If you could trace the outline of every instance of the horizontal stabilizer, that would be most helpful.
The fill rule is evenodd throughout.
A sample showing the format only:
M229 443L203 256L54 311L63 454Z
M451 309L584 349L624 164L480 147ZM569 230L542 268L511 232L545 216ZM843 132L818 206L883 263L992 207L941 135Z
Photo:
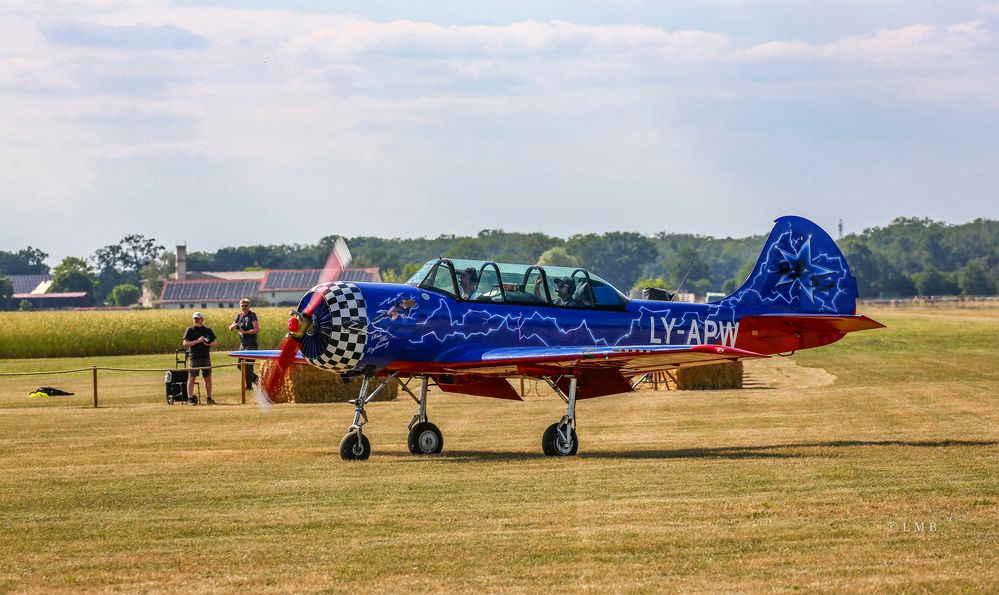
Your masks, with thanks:
M228 356L242 359L261 360L278 360L280 355L280 350L242 350L229 352ZM294 363L304 364L308 363L301 353L297 352Z
M783 353L830 344L840 339L846 334L851 332L881 328L885 325L863 315L776 314L762 314L743 317L740 321L740 328L738 342L739 347L766 354Z

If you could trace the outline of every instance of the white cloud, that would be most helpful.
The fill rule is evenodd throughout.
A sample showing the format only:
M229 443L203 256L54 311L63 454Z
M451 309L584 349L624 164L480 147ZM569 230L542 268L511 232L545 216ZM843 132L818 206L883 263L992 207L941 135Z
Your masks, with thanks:
M999 16L999 3L994 4L986 5L979 7L979 13L983 15L990 16Z
M999 95L996 32L990 20L911 25L826 40L775 38L759 43L726 31L672 31L648 24L604 25L555 20L453 25L403 20L370 21L360 16L149 3L45 9L33 3L0 17L0 120L6 141L0 147L0 206L28 209L19 199L29 195L41 207L78 217L113 200L136 201L139 212L120 211L122 234L145 231L143 213L180 197L207 203L240 197L268 222L254 241L308 241L336 230L318 227L306 238L283 219L289 201L324 205L356 196L380 208L415 213L375 229L339 231L407 235L456 231L427 215L436 204L468 215L467 226L537 229L555 220L568 232L694 222L705 216L701 204L743 194L761 199L802 186L784 167L810 153L828 155L863 136L873 120L918 112L917 122L946 121L971 106L985 114L978 130L995 132ZM45 25L55 12L61 22L87 23L85 39L125 36L124 48L69 45ZM485 213L470 195L505 205L506 210L537 209L534 224L517 217L479 224ZM607 202L627 199L643 212L657 213L669 199L670 221L606 211ZM568 219L551 196L575 195L581 207ZM174 51L176 32L206 40L200 47ZM133 36L150 30L168 33L136 50ZM727 207L741 216L770 203L741 202ZM919 126L899 126L895 143L919 133ZM859 138L829 141L853 125ZM182 238L149 228L146 232L166 242ZM217 230L221 244L248 241ZM826 119L849 124L815 131ZM752 162L771 150L773 161ZM213 205L223 218L228 205Z
M976 21L952 25L932 25L918 24L897 29L883 30L867 35L843 37L827 44L811 44L804 42L772 41L733 51L732 58L739 60L795 59L799 58L834 62L847 61L868 63L909 62L937 58L958 57L979 51L994 49L996 41L995 33L987 29L983 22Z
M344 60L356 55L366 53L425 56L432 55L511 57L530 55L540 56L562 53L628 52L648 50L671 56L702 59L717 55L730 45L728 39L722 34L694 31L669 32L651 26L584 26L560 21L542 22L528 21L502 26L442 26L431 23L416 23L409 21L395 21L386 23L357 22L338 27L319 30L293 38L284 46L291 55L315 54L328 59Z
M154 25L136 24L125 26L115 26L72 20L58 20L41 23L40 28L48 41L55 44L112 49L137 49L141 50L158 49L196 50L206 48L209 42L204 38L175 25L170 24Z

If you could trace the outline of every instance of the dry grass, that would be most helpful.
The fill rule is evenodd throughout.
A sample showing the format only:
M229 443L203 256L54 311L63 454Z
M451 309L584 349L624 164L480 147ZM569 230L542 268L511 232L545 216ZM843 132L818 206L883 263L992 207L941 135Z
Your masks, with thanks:
M318 405L188 407L160 404L160 378L129 385L130 396L103 409L29 402L8 378L0 381L0 590L257 591L577 591L585 588L616 591L955 590L994 591L999 587L999 429L998 310L980 311L970 321L961 314L870 311L891 328L856 336L834 347L796 355L799 364L824 367L837 379L832 385L794 384L794 367L780 366L779 388L702 392L643 393L584 401L579 405L581 450L575 459L549 459L540 454L540 434L564 412L560 402L546 395L518 403L449 395L430 397L430 416L445 433L445 455L419 459L407 454L405 427L415 407L407 398L371 405L368 429L375 455L366 463L345 463L334 450L351 417L349 405ZM0 361L0 371L51 364ZM767 386L767 370L754 373L755 386ZM132 380L108 375L108 389ZM222 397L233 403L235 389Z

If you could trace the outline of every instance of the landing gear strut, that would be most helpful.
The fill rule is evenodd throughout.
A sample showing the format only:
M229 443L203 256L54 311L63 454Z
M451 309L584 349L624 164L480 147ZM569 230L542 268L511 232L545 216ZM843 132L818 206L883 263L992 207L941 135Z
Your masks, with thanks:
M564 394L555 382L548 378L544 379L567 405L567 412L560 422L553 424L546 429L542 437L542 448L544 453L549 456L572 456L576 454L578 449L578 440L575 428L575 406L577 387L577 377L571 376L568 396Z
M372 375L364 374L358 398L347 402L355 405L355 411L353 423L348 429L346 434L340 442L340 455L343 460L367 460L371 453L371 445L367 437L363 435L362 427L368 422L365 407L385 386L397 376L399 372L395 372L383 379L379 385L371 393L367 394L370 379Z
M428 421L426 410L427 402L428 377L420 377L420 396L416 397L404 384L403 388L416 401L419 407L418 411L409 424L408 446L411 453L421 455L437 454L441 452L443 447L443 435L436 425Z

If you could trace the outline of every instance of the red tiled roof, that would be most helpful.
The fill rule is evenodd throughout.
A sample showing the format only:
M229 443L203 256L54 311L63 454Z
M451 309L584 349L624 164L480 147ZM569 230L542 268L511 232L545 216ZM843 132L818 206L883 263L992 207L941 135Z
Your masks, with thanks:
M66 292L62 293L48 293L42 294L20 293L16 293L11 296L15 299L46 299L69 298L79 298L87 296L87 292Z

